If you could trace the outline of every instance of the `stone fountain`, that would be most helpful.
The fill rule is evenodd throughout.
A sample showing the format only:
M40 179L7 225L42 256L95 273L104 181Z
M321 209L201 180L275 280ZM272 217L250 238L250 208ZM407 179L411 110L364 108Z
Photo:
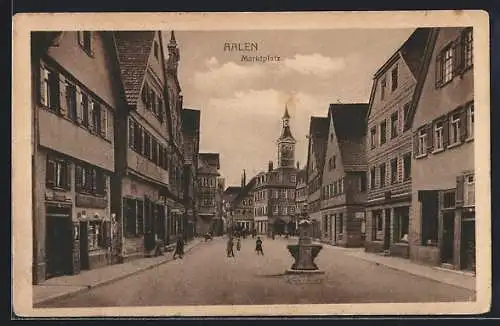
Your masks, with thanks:
M314 262L315 259L321 250L323 246L319 244L312 244L312 228L313 226L307 211L307 206L305 206L298 224L299 232L298 244L292 244L287 246L288 250L295 260L291 268L286 271L286 274L323 274L323 273Z

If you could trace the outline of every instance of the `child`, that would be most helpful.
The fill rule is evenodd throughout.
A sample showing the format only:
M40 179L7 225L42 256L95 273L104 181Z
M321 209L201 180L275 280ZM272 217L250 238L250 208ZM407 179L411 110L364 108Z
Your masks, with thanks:
M263 252L262 245L262 241L260 237L257 237L256 244L256 249L255 249L257 253L257 255L262 254L260 255L264 255Z

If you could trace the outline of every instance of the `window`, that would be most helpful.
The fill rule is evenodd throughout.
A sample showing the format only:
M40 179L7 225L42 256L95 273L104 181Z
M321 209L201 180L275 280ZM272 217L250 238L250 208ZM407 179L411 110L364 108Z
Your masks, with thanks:
M406 181L410 179L411 179L411 155L410 153L406 153L403 157L403 180Z
M340 191L339 191L341 194L344 193L344 178L341 178L339 181L339 185Z
M373 229L372 236L372 240L381 240L382 235L378 235L383 229L383 223L382 212L381 210L377 210L372 212L372 221Z
M128 236L136 235L137 233L137 210L136 201L132 199L130 199L124 198L123 201L124 205L125 223L125 235Z
M75 168L75 175L76 191L81 193L85 193L102 196L106 194L106 181L105 176L102 170L87 164L78 164Z
M472 29L466 29L463 33L464 53L464 60L465 68L470 68L473 64L473 34Z
M149 159L151 159L151 137L149 133L145 131L144 134L144 156Z
M55 112L59 113L60 107L60 94L59 73L55 72L42 67L41 70L40 100L41 104L54 111Z
M154 55L157 60L159 57L159 49L158 42L154 41Z
M444 191L442 194L442 207L445 209L452 209L456 207L456 194L455 190L447 190L449 191Z
M134 138L135 142L135 149L139 154L143 154L143 143L144 133L142 128L139 124L135 122L134 124L135 126L135 134Z
M80 95L81 96L80 107L80 122L83 126L88 127L89 125L89 98L87 94L82 92Z
M372 127L370 131L370 143L371 149L374 149L376 146L376 127Z
M391 91L393 91L397 89L398 85L398 67L396 66L391 72Z
M437 77L437 86L442 86L452 80L453 76L453 49L452 45L450 45L440 53L437 58L437 71L436 69Z
M435 145L434 143L435 152L444 148L443 141L443 122L441 121L435 123L434 133Z
M77 113L76 92L76 86L73 84L67 82L66 85L66 103L68 111L68 117L71 121L76 122L77 120Z
M158 165L159 164L158 159L158 143L156 139L154 137L152 140L152 152L151 159L154 163Z
M474 138L474 105L472 102L467 108L467 138L470 139Z
M391 167L391 183L393 184L397 182L398 180L398 162L397 158L393 158L390 163Z
M363 171L359 176L359 188L361 192L365 192L366 190L366 175Z
M276 206L273 206L273 214L276 215L277 215L279 211L278 206L274 205Z
M131 118L129 118L128 130L128 134L129 148L134 149L135 149L135 141L134 137L135 133L135 123L133 119Z
M101 108L99 103L95 101L91 101L90 104L90 128L92 132L96 133L100 133L101 129Z
M376 187L376 171L374 166L370 171L370 187L371 189L375 189Z
M409 207L399 207L394 209L394 213L393 236L393 242L397 243L404 242L408 243L409 220Z
M385 186L386 174L386 164L384 163L382 163L379 168L380 182L380 186L383 187Z
M384 100L385 96L386 86L386 79L385 77L381 79L381 100Z
M71 172L70 163L62 159L53 158L49 156L47 159L46 184L47 188L58 188L70 190L71 188Z
M457 114L453 114L450 118L450 145L460 143L460 113L455 113Z
M103 221L90 221L88 224L88 250L90 251L99 249L104 244L100 240L102 236L101 233L102 231Z
M92 53L92 35L90 31L79 31L78 34L78 39L80 46L84 49L87 54L91 55Z
M291 174L290 177L291 184L292 183L294 183L295 185L296 181L296 175L295 174Z
M407 103L404 105L403 112L403 131L406 131L408 129L407 122L409 112L411 104L412 103Z
M427 151L427 132L425 129L421 129L418 133L418 142L417 155L425 155Z
M470 174L470 175L465 176L464 190L464 206L474 206L475 204L475 181L474 174Z
M397 137L398 133L398 111L397 111L391 114L391 139Z
M386 121L387 120L385 120L380 123L380 145L382 145L386 143L387 126Z

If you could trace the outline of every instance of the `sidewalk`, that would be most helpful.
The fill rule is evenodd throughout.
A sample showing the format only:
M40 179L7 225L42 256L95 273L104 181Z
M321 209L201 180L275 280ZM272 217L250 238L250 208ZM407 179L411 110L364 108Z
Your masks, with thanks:
M347 248L335 246L323 243L317 242L318 243L336 250L341 250L344 254L355 257L401 271L414 275L434 280L443 283L463 288L474 291L476 291L476 278L474 274L466 272L445 269L437 266L430 266L419 264L408 259L398 257L384 256L374 253L369 253L365 252L364 248Z
M91 289L96 287L114 282L173 260L172 256L173 252L166 252L164 255L156 257L148 257L137 259L121 264L115 264L93 270L83 271L80 274L57 277L49 279L42 283L37 285L33 285L33 307L45 303ZM203 238L196 238L185 245L185 254L195 247L204 242Z

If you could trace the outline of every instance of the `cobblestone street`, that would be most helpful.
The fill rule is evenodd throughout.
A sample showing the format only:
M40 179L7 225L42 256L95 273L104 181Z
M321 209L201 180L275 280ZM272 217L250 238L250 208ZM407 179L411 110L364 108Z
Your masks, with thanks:
M449 285L394 269L347 254L342 250L325 245L317 260L318 266L325 271L324 275L306 278L283 275L286 269L290 267L293 260L285 246L298 240L277 238L273 240L267 238L263 239L264 256L257 256L254 251L254 241L250 238L242 241L242 248L239 252L235 250L235 258L227 258L225 254L225 238L219 238L191 250L182 260L178 259L126 278L64 299L53 301L43 307L100 307L123 306L200 305L294 304L319 303L364 303L461 301L474 300L474 291Z

